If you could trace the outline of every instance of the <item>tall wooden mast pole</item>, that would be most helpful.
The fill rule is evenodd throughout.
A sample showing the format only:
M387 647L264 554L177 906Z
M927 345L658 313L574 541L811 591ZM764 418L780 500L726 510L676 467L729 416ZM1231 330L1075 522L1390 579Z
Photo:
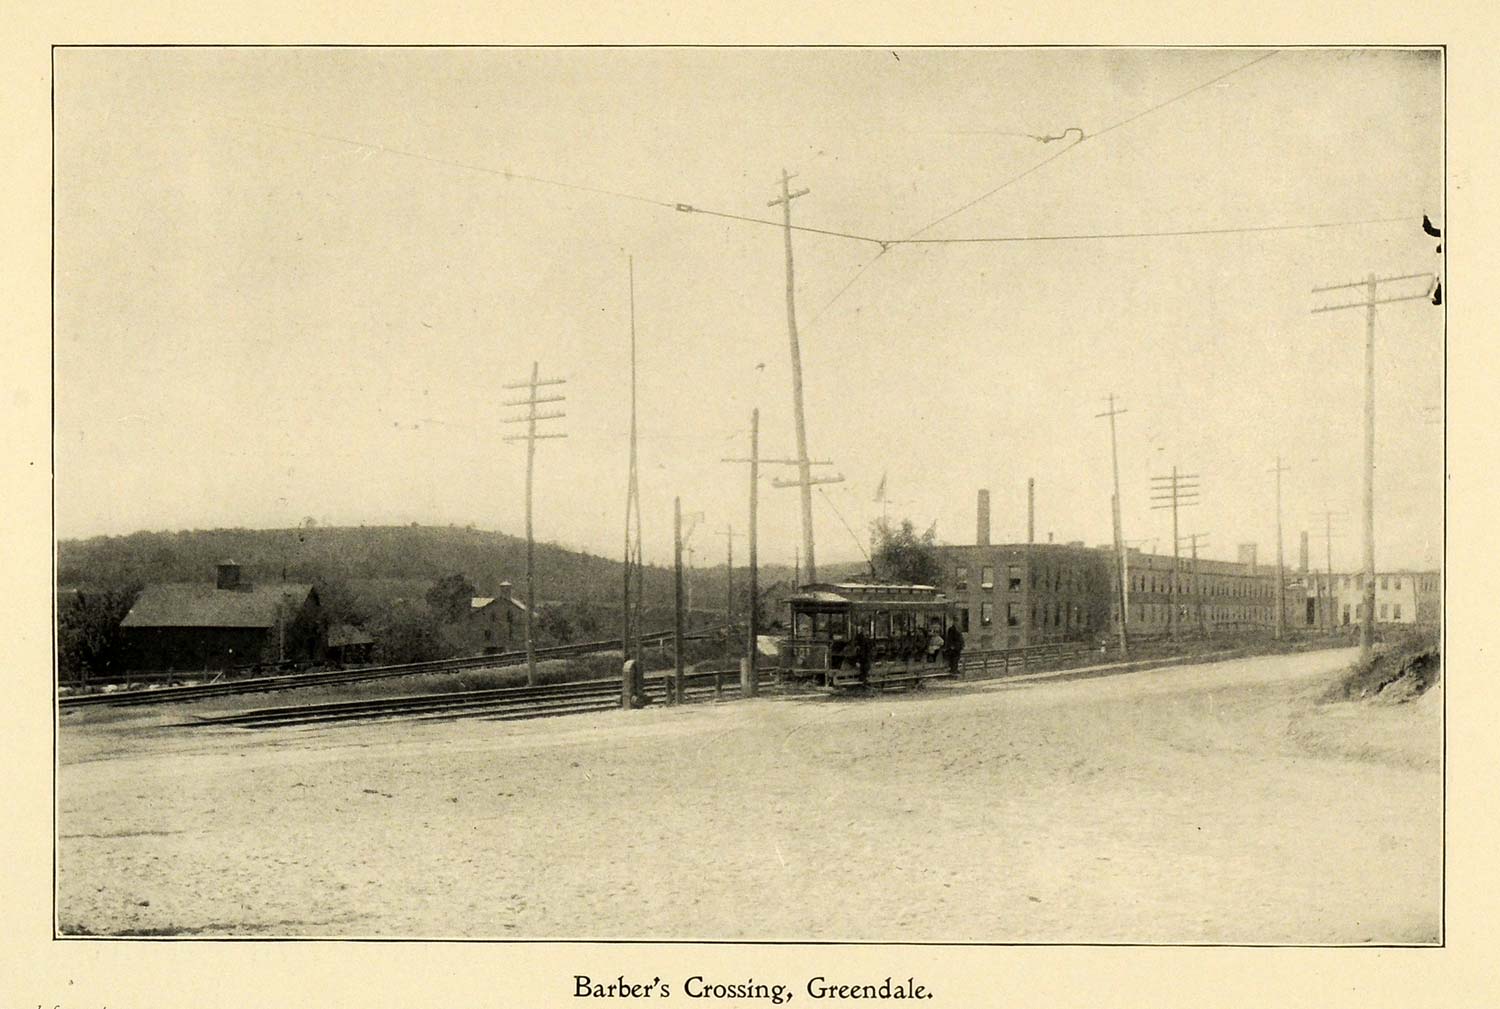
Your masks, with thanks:
M807 443L799 338L796 324L794 272L791 219L791 201L810 192L805 188L793 193L788 186L792 177L783 167L781 178L781 198L769 202L768 206L780 205L783 211L787 318L791 360L798 471L801 497L802 547L806 560L807 581L815 583L816 579L811 493L813 481Z

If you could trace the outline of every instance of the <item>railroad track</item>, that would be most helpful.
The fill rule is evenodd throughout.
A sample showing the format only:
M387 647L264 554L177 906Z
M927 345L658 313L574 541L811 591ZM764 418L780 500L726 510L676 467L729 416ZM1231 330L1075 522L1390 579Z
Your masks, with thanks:
M205 698L294 689L304 687L350 684L418 674L512 667L526 663L526 652L519 651L461 658L353 669L247 678L183 686L63 696L57 700L60 710L97 705L123 706L177 703ZM615 639L537 649L535 653L539 660L573 657L618 649L622 642ZM665 631L643 636L643 645L659 645L672 638L674 631ZM687 635L687 640L700 640L717 632L716 628Z
M620 705L621 680L614 678L527 687L518 687L266 708L220 716L201 717L185 724L191 726L227 726L245 728L274 728L393 718L448 719L463 717L483 717L495 720L517 720L616 709ZM707 696L739 696L738 676L724 671L685 673L684 690L689 699L703 699ZM646 695L658 704L666 701L668 678L655 675L646 679ZM723 691L723 683L732 677L733 687Z

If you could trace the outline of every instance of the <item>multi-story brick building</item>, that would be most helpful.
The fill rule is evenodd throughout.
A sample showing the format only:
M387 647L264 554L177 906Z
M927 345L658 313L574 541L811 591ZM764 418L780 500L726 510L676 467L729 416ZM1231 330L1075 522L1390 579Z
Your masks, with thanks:
M1111 633L1120 617L1115 555L1111 547L1086 547L1082 542L990 545L986 501L982 494L975 544L938 547L942 572L938 584L955 603L960 626L976 647L1013 647L1063 640L1097 639ZM1170 557L1128 549L1126 568L1127 630L1146 636L1170 633L1174 605L1180 634L1220 629L1271 628L1275 625L1276 569L1257 566L1253 548L1246 548L1240 562ZM1288 626L1295 626L1301 601L1289 591L1287 604Z
M970 546L945 546L938 548L942 570L940 586L956 606L959 625L975 647L1010 647L1095 637L1109 631L1110 554L1075 544L981 544Z

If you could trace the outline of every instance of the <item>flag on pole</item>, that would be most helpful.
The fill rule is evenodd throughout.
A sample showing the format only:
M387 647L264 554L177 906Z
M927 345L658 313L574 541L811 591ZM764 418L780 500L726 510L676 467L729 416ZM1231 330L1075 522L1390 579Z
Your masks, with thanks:
M883 473L880 481L875 492L874 501L878 503L886 500L887 473Z

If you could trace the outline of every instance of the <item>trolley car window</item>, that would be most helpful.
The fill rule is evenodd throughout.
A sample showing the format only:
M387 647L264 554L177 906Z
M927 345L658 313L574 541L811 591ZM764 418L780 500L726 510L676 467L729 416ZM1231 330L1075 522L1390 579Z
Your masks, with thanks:
M880 638L890 637L890 614L886 611L877 611L875 617L875 637Z
M829 630L832 635L836 637L849 637L848 622L848 615L844 613L834 613L829 615Z

